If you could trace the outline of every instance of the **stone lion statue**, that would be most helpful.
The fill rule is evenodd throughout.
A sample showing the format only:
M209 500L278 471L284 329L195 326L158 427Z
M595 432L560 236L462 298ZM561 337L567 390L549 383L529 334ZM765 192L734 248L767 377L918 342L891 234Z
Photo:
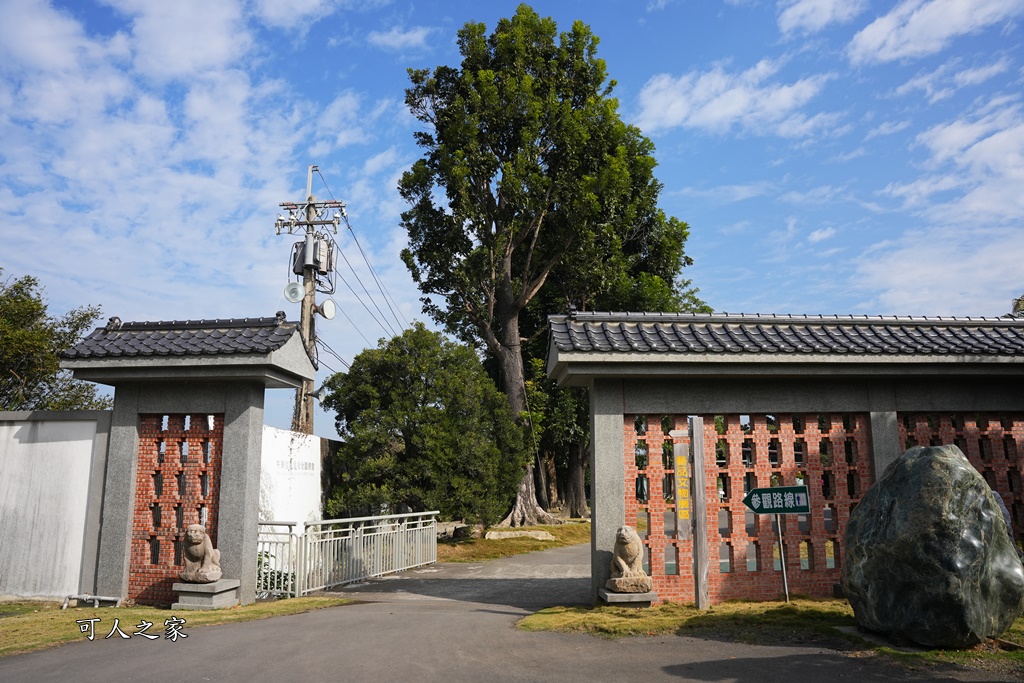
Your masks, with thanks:
M222 572L220 565L220 551L213 548L212 543L204 527L198 524L192 524L187 527L183 556L185 569L180 576L182 581L192 583L212 583L217 581L221 578Z
M632 527L622 526L617 530L613 559L611 565L611 574L612 578L639 576L645 575L642 565L642 542L638 534Z
M646 574L643 568L643 543L634 528L627 526L621 526L616 533L616 539L611 567L611 577L606 584L606 588L614 592L627 593L640 593L649 592L652 588L652 580Z

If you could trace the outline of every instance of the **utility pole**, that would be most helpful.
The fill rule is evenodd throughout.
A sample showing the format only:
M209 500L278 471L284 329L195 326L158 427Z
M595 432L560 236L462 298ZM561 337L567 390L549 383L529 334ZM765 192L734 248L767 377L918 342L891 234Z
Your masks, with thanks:
M297 229L301 229L305 235L300 251L303 292L300 316L300 328L304 344L311 360L316 360L314 313L319 311L316 302L317 273L326 273L333 265L333 259L329 254L331 247L317 232L319 226L333 226L335 235L346 205L338 201L318 202L312 192L312 177L318 166L309 165L307 178L306 201L301 204L282 202L279 206L288 212L288 217L279 214L275 224L278 236L284 228L291 234ZM301 388L297 389L292 424L292 431L308 434L313 434L313 404L315 385L314 380L304 380ZM327 209L337 209L332 218L325 220Z

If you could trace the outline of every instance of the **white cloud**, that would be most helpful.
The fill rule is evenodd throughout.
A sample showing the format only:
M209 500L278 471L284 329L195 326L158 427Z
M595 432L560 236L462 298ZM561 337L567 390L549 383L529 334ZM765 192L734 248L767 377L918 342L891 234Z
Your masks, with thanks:
M305 25L318 20L333 13L341 3L337 0L257 0L254 5L255 14L267 25L284 28L291 28L301 25Z
M89 35L74 18L36 2L0 3L0 142L0 231L5 237L4 268L12 273L34 272L46 284L56 311L89 302L104 303L107 313L137 320L264 315L286 305L280 293L289 242L273 236L272 221L277 202L301 197L302 150L323 131L333 138L365 128L394 106L345 91L324 108L249 66L242 51L247 44L245 22L234 5L216 2L200 11L193 4L184 7L209 23L186 27L199 37L189 38L177 5L118 1L122 30L108 35ZM382 175L364 183L381 201L362 208L367 224L377 224L382 211L393 211L395 190L392 178ZM403 302L415 302L412 283L394 254L383 255L367 243L382 278L404 280ZM174 88L154 82L154 77L180 79ZM166 21L167 36L152 38L161 21ZM28 42L8 30L20 25ZM50 253L43 263L30 255Z
M89 39L71 17L42 3L29 0L18 0L8 3L0 3L0 61L3 65L3 73L12 76L0 86L4 114L30 119L45 124L59 124L94 115L101 115L107 108L119 106L128 96L132 87L130 81L120 70L130 56L127 37L119 32L106 39Z
M811 244L815 244L833 237L837 234L836 230L832 227L825 228L812 231L808 236L807 241Z
M843 163L866 156L867 152L864 147L859 147L851 151L839 154L831 158L830 161L839 163Z
M704 73L692 71L677 77L666 74L655 75L645 84L639 96L640 106L637 123L642 129L651 131L681 126L702 129L717 133L725 133L735 128L759 134L771 133L785 137L804 137L833 125L837 117L827 114L808 116L799 110L819 94L832 76L828 74L809 76L788 85L771 80L780 69L780 63L764 59L753 67L740 73L728 73L719 65Z
M1021 279L1020 257L1024 252L1024 232L1017 227L989 228L974 226L969 229L959 225L942 228L919 229L871 249L856 264L857 275L851 282L870 285L872 295L868 308L873 314L988 316L997 316L1008 312L1011 298L1020 295Z
M772 231L769 234L770 241L775 242L788 242L797 236L797 219L791 215L785 219L785 229Z
M870 140L876 137L892 135L908 128L912 123L908 120L902 121L888 121L884 122L867 133L864 140Z
M143 75L160 80L194 77L208 71L225 68L240 61L248 52L254 41L243 19L241 4L235 0L220 0L216 2L205 0L177 0L173 2L151 2L147 0L108 0L109 4L132 19L131 38L135 69Z
M920 207L928 203L934 195L944 193L964 187L964 181L951 175L940 175L921 178L907 183L891 183L883 190L883 194L903 199L907 208Z
M319 20L334 14L342 9L360 12L364 12L387 5L391 0L254 0L253 9L257 17L264 23L270 26L289 29L297 28L306 28Z
M320 154L331 150L353 145L366 143L376 138L374 124L395 106L392 100L378 101L368 108L363 95L351 90L347 90L339 93L320 113L316 122L316 144Z
M432 27L418 26L407 30L394 27L387 32L373 31L369 33L367 39L370 44L381 49L398 52L409 51L418 51L427 49L427 39L436 29Z
M955 37L976 33L994 24L1005 21L1024 12L1024 2L1020 0L904 0L887 14L880 17L856 34L846 50L853 64L885 63L896 60L918 58L942 51Z
M362 171L365 176L373 176L385 170L393 169L398 162L399 157L398 150L393 146L367 159L363 166Z
M781 0L779 4L780 12L778 18L779 28L783 35L789 35L795 32L808 33L815 33L834 23L845 23L856 17L867 8L867 0Z
M774 184L767 181L760 181L752 183L733 185L726 185L709 188L685 188L679 192L686 196L705 198L715 202L724 203L733 203L766 195L774 190Z
M94 60L115 52L125 57L123 37L119 36L109 42L93 41L86 38L79 24L67 14L57 10L41 0L11 0L0 4L0 52L8 69L14 65L33 70L68 72L77 70L81 60Z
M997 100L950 122L932 127L917 136L917 142L930 153L926 163L929 173L916 180L890 184L884 193L904 200L905 206L920 212L936 225L960 225L968 233L978 225L997 227L1003 225L1019 225L1024 219L1024 195L1019 191L1024 179L1024 115L1019 104L1011 100Z
M782 200L790 203L802 205L820 205L829 203L834 201L841 191L841 188L828 185L815 188L806 192L789 191L781 196Z
M729 236L737 235L749 232L755 226L750 220L742 220L722 227L718 230L722 235Z
M928 73L918 75L897 88L895 94L906 95L916 91L923 91L931 104L948 98L964 87L978 85L1008 70L1012 65L1012 61L1005 57L993 63L974 68L955 70L960 60L954 60Z
M917 140L929 148L934 162L943 162L957 157L962 164L969 149L992 134L1016 127L1021 122L1021 113L1019 105L1006 103L992 102L976 112L976 115L966 115L950 123L933 126L919 135ZM1011 149L1004 152L1010 153Z

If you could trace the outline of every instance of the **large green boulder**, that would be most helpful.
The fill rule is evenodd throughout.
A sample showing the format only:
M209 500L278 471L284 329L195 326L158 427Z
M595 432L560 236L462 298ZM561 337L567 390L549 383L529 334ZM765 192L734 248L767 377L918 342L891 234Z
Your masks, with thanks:
M846 529L842 582L859 627L906 639L928 647L965 648L1003 633L1024 610L1024 570L1000 509L988 484L956 446L916 447L905 452L888 467L853 511Z

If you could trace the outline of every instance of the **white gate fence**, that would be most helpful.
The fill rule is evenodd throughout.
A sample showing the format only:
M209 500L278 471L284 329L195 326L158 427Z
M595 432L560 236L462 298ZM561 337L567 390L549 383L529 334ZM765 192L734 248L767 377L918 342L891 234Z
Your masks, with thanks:
M259 563L257 593L263 595L296 596L436 562L436 511L419 513L301 522L266 521L258 524L258 553Z

